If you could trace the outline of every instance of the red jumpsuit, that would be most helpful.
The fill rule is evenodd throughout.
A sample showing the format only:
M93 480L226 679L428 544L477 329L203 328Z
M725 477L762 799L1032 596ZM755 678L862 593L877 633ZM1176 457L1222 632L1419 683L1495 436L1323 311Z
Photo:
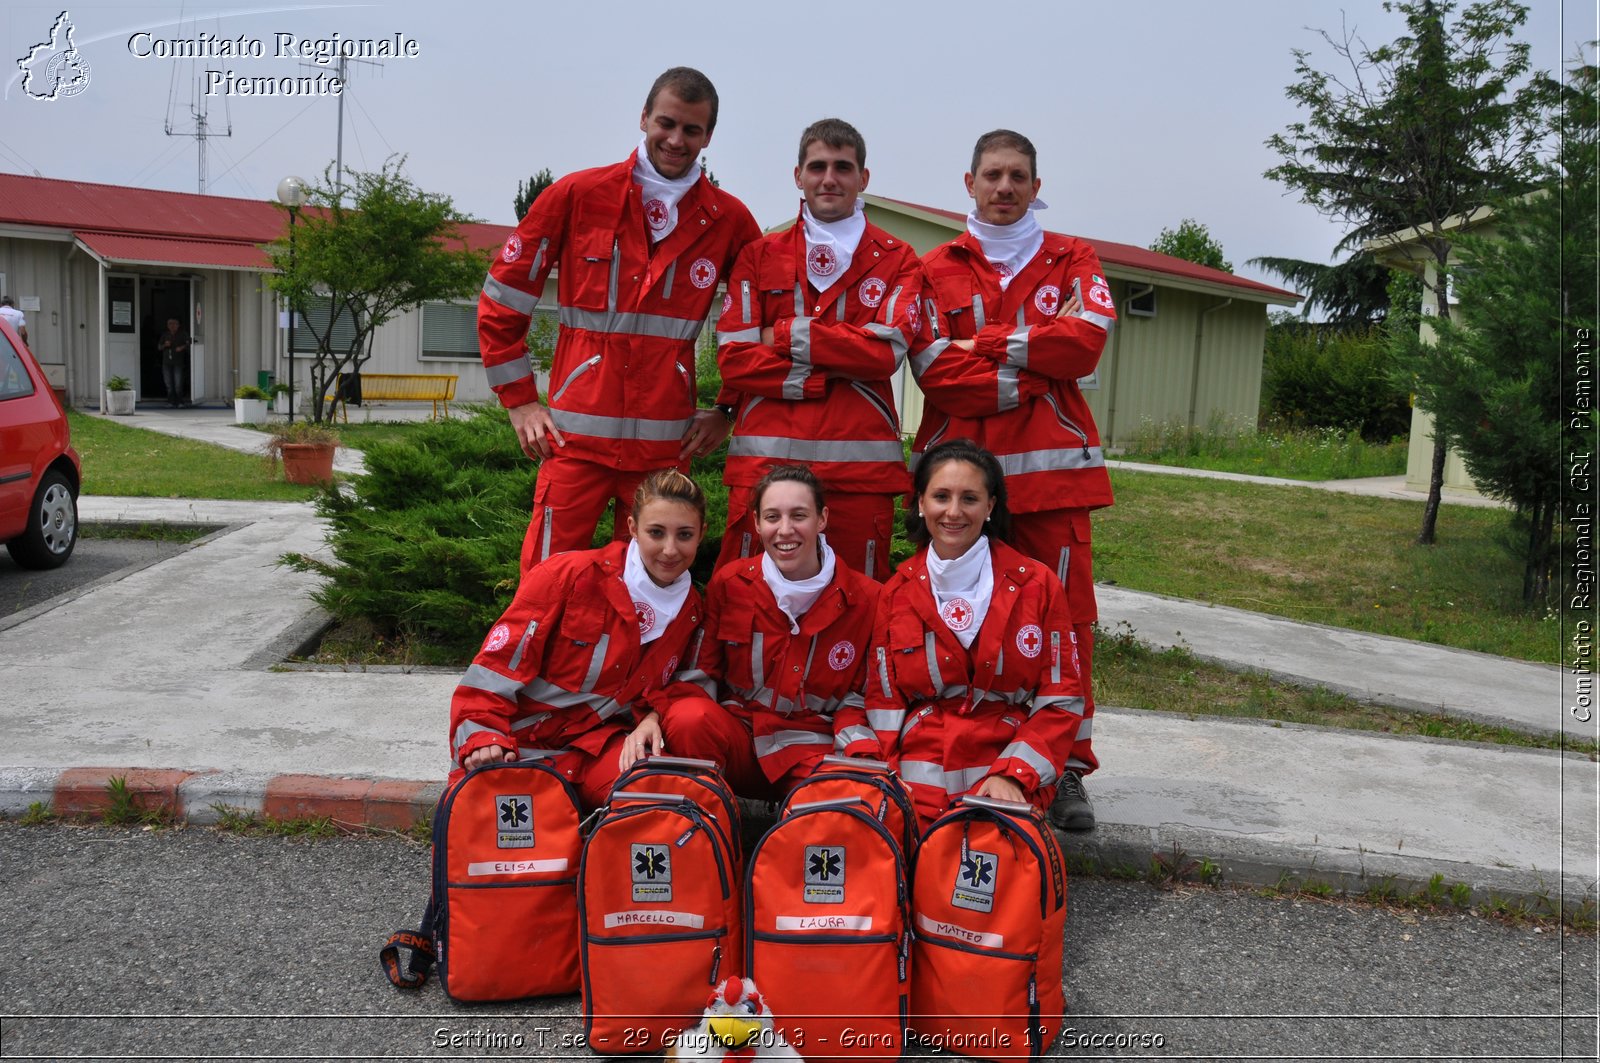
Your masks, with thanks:
M909 488L895 399L890 383L918 330L923 288L921 266L911 245L868 223L844 277L819 294L808 281L803 223L749 245L735 263L718 328L718 358L727 402L739 402L723 480L729 487L729 519L718 564L760 553L749 511L751 489L770 467L786 463L808 464L825 486L831 515L829 541L843 563L880 581L888 576L894 497ZM763 326L775 331L771 346L760 342Z
M745 205L702 177L679 201L677 227L656 245L649 240L631 155L625 162L566 176L540 194L492 264L479 301L479 345L489 381L504 407L515 407L539 400L535 371L523 342L549 272L558 263L559 335L553 357L547 405L567 444L542 464L535 490L533 516L522 554L522 572L556 551L588 548L599 516L614 497L627 504L644 473L679 464L680 443L696 409L695 342L707 318L719 281L725 278L739 250L760 233ZM625 522L618 519L617 537L625 537Z
M662 635L641 648L638 616L622 576L627 546L614 542L601 549L559 554L524 574L513 601L491 631L452 696L450 728L453 759L458 768L468 754L487 745L516 750L525 758L543 751L561 750L553 762L578 788L586 808L603 804L616 778L621 745L639 716L662 707L662 694L703 614L698 593L691 589L681 610Z
M913 372L926 397L926 410L913 447L913 460L939 441L969 437L995 454L1005 470L1013 543L1020 551L1052 566L1066 587L1077 638L1086 704L1084 719L1066 766L1084 775L1098 766L1092 750L1092 623L1098 616L1092 569L1090 510L1112 504L1112 493L1096 425L1076 380L1095 371L1116 316L1100 262L1087 242L1047 232L1041 249L1002 292L999 275L969 232L925 256L929 296L929 325L911 359ZM1057 313L1076 291L1084 308L1072 316ZM948 345L957 338L975 341L970 353Z
M837 722L841 710L859 719L868 643L881 585L837 561L834 578L800 619L795 633L762 575L761 557L733 561L716 572L706 590L705 621L669 694L664 720L667 748L672 754L717 760L737 791L751 797L777 799L810 774L823 757L835 751Z
M991 539L994 586L989 609L969 650L940 617L929 582L926 546L899 568L884 588L877 613L865 689L865 731L856 731L857 720L840 719L841 729L859 736L841 751L847 755L888 756L910 792L924 828L963 794L975 792L987 777L1000 774L1017 783L1036 806L1048 809L1057 778L1083 718L1084 702L1072 641L1072 623L1062 585L1047 567Z

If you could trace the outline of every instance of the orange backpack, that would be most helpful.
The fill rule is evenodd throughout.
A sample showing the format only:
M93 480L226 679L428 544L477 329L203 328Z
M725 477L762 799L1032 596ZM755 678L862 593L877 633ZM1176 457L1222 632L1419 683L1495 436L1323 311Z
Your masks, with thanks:
M1054 834L1031 806L969 795L931 825L921 840L912 888L915 940L911 1027L929 1047L981 1059L1039 1058L1060 1030L1064 1015L1063 942L1067 892L1065 864Z
M898 1059L903 1053L909 985L910 936L906 864L897 842L860 797L791 805L754 848L749 861L745 901L746 975L759 984L783 1037L811 1063L829 1060Z
M687 796L621 790L584 845L578 886L581 927L582 1007L587 1043L592 1050L606 1054L660 1052L670 1039L699 1018L709 991L723 978L738 973L741 959L740 883L720 827Z
M569 783L544 762L527 760L485 765L470 771L443 794L434 820L432 891L420 931L394 934L379 955L390 981L400 988L420 988L436 958L444 993L457 1002L499 1001L575 992L579 987L577 877L582 845L577 795ZM410 950L410 961L402 971L399 950Z
M736 876L742 880L742 821L740 805L721 775L719 765L711 760L657 755L639 760L614 783L610 807L617 808L619 792L632 791L678 794L691 798L719 827L736 867Z
M917 841L917 818L911 801L887 761L831 755L823 758L817 770L798 784L786 797L780 810L780 818L792 805L860 796L896 842L909 866Z

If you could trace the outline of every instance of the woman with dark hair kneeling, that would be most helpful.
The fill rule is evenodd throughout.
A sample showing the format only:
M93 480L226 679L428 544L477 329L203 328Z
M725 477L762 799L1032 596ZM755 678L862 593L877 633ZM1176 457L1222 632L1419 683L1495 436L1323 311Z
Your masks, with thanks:
M753 489L752 504L762 554L726 564L715 573L707 589L706 619L670 694L664 718L667 744L674 754L715 760L737 792L755 798L780 799L850 736L841 730L849 723L876 748L862 712L861 685L865 655L880 585L839 561L823 536L828 517L822 488L816 476L804 466L779 466L769 471Z
M1082 717L1083 707L1065 591L1052 570L1004 544L1009 522L1002 469L992 454L964 438L935 446L924 454L914 473L914 513L907 513L908 536L922 547L884 586L878 609L866 686L866 711L883 749L890 752L925 827L965 793L1028 803L1046 811Z
M604 804L619 773L644 754L664 752L658 709L663 692L701 618L701 601L688 575L704 529L705 499L699 487L689 478L670 468L649 475L638 488L627 525L631 538L599 549L556 554L526 572L509 607L492 629L454 693L451 708L451 744L457 772L493 762L543 755L575 786L586 809Z

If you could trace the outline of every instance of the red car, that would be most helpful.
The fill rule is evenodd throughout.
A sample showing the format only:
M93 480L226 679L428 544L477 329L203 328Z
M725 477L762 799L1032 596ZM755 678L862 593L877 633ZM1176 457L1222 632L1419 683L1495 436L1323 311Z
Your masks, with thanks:
M81 460L70 444L70 433L65 413L34 357L7 322L0 318L0 538L15 561L22 567L44 569L62 566L72 553L78 537L77 502L81 481Z

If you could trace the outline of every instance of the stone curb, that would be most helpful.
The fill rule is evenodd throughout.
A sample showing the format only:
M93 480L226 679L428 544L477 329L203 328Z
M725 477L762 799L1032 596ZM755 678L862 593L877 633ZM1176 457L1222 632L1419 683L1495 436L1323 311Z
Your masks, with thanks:
M1210 860L1218 884L1286 889L1307 885L1353 896L1373 891L1398 899L1426 891L1431 879L1440 875L1445 896L1457 883L1469 886L1474 905L1501 899L1528 904L1545 915L1557 905L1570 912L1595 905L1600 888L1593 876L1555 869L1488 868L1439 859L1398 857L1289 843L1276 843L1195 828L1167 826L1159 829L1102 822L1094 832L1058 834L1071 867L1106 874L1147 874L1155 861L1184 865L1188 881L1198 881L1199 861ZM93 814L110 806L109 781L123 778L135 804L200 826L221 823L229 813L252 813L278 821L327 817L342 825L405 832L431 817L445 786L444 781L167 769L84 767L61 770L35 767L0 767L0 818L18 818L39 802L61 815ZM747 829L771 821L776 806L740 798Z

